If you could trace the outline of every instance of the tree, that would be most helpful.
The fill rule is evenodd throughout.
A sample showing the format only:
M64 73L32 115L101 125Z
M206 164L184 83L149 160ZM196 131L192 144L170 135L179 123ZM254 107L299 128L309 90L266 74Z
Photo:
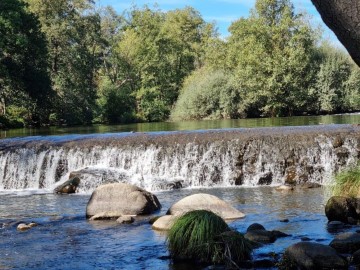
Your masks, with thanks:
M70 124L82 124L91 123L96 104L96 79L100 61L100 16L94 9L94 4L92 0L61 0L57 1L37 0L27 0L31 11L35 13L39 18L42 30L45 34L48 42L50 68L50 72L53 88L56 92L58 96L56 108L56 112L59 118L64 119L65 123Z
M360 53L359 49L360 45L360 31L359 27L360 21L360 2L351 0L311 0L319 12L323 20L328 27L333 30L336 35L342 44L345 46L355 62L360 66Z
M344 109L344 100L345 94L344 90L346 82L350 75L351 67L346 55L340 51L325 47L324 54L325 54L324 59L320 66L320 69L317 75L315 85L318 96L319 106L319 110L326 113L330 113L339 112Z
M212 34L212 27L205 23L198 12L192 8L180 9L164 13L158 10L152 10L145 6L143 9L133 9L129 15L129 24L125 27L122 35L116 47L116 57L122 61L123 65L129 72L120 76L122 81L132 82L133 94L136 99L136 109L138 114L138 118L147 121L162 121L168 118L170 111L178 96L180 87L184 78L188 75L196 68L201 65L203 53L202 45L206 37Z
M248 19L242 18L233 23L229 29L231 33L228 46L228 66L235 71L236 80L243 100L240 110L251 116L278 116L291 115L305 110L310 98L309 90L316 71L313 65L315 34L311 28L303 19L302 14L295 14L293 6L288 0L257 0L255 7Z
M47 71L47 57L46 40L44 36L41 32L39 23L34 14L27 12L25 3L19 0L2 0L0 4L0 101L2 109L0 115L6 115L6 105L12 105L23 107L26 111L28 124L40 124L45 122L48 114L51 92L49 77Z

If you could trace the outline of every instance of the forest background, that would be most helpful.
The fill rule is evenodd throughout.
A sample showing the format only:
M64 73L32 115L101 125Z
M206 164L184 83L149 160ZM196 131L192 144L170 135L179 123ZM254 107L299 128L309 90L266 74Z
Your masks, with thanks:
M214 23L207 23L198 11L190 7L163 12L156 7L134 7L120 14L110 7L99 8L93 0L0 0L0 127L58 125L80 125L96 123L118 123L259 117L268 117L349 112L360 111L360 70L344 50L332 45L321 38L321 30L313 26L306 14L296 13L291 0L257 0L248 17L242 17L230 24L228 37L221 38Z

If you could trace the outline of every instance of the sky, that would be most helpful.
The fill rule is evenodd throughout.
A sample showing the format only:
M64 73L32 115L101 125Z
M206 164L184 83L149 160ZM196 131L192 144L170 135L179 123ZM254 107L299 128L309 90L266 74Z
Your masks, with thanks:
M143 7L146 3L150 8L156 3L161 10L166 11L184 7L187 6L191 6L200 12L204 20L208 22L215 22L219 32L222 37L225 38L229 35L228 28L232 22L241 17L248 17L250 11L254 6L256 0L156 0L158 1L142 0L123 1L121 0L98 0L98 4L101 6L111 5L116 11L120 13L131 8L134 4L138 7ZM342 46L330 29L323 23L319 14L313 5L310 0L293 0L294 7L297 12L301 12L305 11L310 16L311 24L315 27L320 26L323 31L323 37L336 46L341 47Z

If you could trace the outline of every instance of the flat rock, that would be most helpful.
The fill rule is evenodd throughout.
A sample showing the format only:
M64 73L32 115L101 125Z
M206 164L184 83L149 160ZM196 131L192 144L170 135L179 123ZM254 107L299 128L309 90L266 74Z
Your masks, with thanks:
M134 222L135 220L133 216L128 215L124 215L120 217L116 220L117 223L124 224L130 224Z
M336 250L329 246L316 243L308 242L300 242L290 246L286 249L284 254L285 262L290 262L291 265L296 265L298 269L348 269L347 261L341 257L337 254Z
M294 190L294 187L289 185L281 185L275 188L275 189L279 191L290 191Z
M115 219L123 215L143 215L150 214L162 207L155 195L140 188L133 185L122 183L113 183L111 184L101 185L93 192L86 209L86 216L89 218L100 213L113 213Z
M305 182L307 183L302 183L299 187L303 189L307 189L320 188L322 187L322 185L317 183L309 182Z
M152 228L155 230L163 231L170 230L173 225L177 219L179 217L172 215L166 215L159 218L152 224Z
M112 211L109 211L105 212L101 212L94 215L89 219L90 221L99 220L106 220L115 219L121 217L122 214L119 212Z
M171 208L167 211L167 215L173 215L177 216L182 215L190 211L197 210L206 210L211 211L226 220L230 220L244 218L246 214L244 214L233 207L226 202L213 195L202 193L191 195L182 199L170 207Z
M339 252L344 253L352 253L360 249L360 233L346 232L347 233L342 233L336 236L334 240L330 243L330 246L335 249Z

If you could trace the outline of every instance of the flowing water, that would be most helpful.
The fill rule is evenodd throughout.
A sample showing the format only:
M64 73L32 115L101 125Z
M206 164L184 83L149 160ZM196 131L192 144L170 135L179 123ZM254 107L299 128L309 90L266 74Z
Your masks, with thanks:
M241 120L192 122L180 123L144 124L121 126L98 126L80 129L65 128L61 129L22 130L2 132L0 136L9 138L0 140L0 269L195 269L195 266L173 264L168 257L164 234L153 231L146 217L130 225L119 225L112 221L90 222L85 219L85 209L91 193L98 185L111 182L129 182L156 193L163 207L157 215L164 214L173 203L190 194L201 192L215 194L246 214L246 218L229 224L242 233L253 222L261 223L269 230L276 229L292 235L255 250L254 258L259 259L271 257L271 252L281 254L287 246L305 237L327 245L338 231L328 229L324 209L328 194L326 188L305 190L298 187L292 192L279 192L273 187L284 183L299 184L310 182L329 184L334 174L343 168L356 164L360 156L360 126L351 124L359 123L360 115L341 115L336 116ZM75 176L81 179L78 194L61 196L51 193L57 185ZM36 221L40 225L25 232L18 232L16 229L18 223ZM265 128L248 128L258 126L283 125L289 127ZM58 135L42 136L44 132ZM175 186L183 188L177 190L169 190ZM342 230L356 230L355 226ZM163 131L186 129L190 131ZM215 130L205 130L208 128L223 128ZM287 224L280 221L289 218ZM332 125L316 125L320 123Z
M78 195L64 196L51 194L26 196L22 195L12 195L0 196L0 221L2 225L0 232L1 236L0 249L0 269L159 269L197 269L191 265L174 265L168 257L165 234L153 231L147 217L129 225L121 225L111 221L104 221L90 222L85 219L85 210L89 195ZM329 230L323 208L327 198L326 189L296 190L292 192L280 192L271 187L258 187L256 188L233 188L189 189L161 192L156 193L163 207L159 214L164 214L172 203L188 195L199 192L211 193L227 201L246 214L245 218L228 224L233 228L241 232L245 232L247 227L254 222L262 223L268 230L279 230L291 235L254 251L253 255L254 259L264 259L272 257L271 253L281 254L287 246L299 242L301 238L306 237L318 243L328 244L335 235L342 231L354 231L356 227L335 231ZM16 232L16 224L21 221L37 221L40 225L26 232ZM290 220L286 223L280 221L285 219Z

